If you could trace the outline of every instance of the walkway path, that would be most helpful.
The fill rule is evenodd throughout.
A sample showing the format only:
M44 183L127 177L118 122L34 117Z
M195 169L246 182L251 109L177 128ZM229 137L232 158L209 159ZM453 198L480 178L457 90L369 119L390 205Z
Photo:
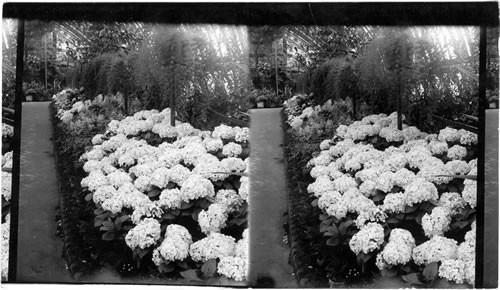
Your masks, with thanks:
M52 128L49 109L49 102L38 102L34 103L24 103L22 114L20 174L17 259L17 282L72 282L69 272L65 269L65 260L61 257L63 246L62 240L55 236L56 224L55 220L56 208L59 204L59 197L56 176L56 170L52 142Z
M283 225L284 214L287 210L288 199L286 189L283 144L284 136L282 124L281 109L256 109L251 111L250 141L251 139L250 180L249 223L250 231L250 271L249 278L250 284L254 285L259 282L256 286L287 288L296 288L297 284L291 267L288 263L289 249L287 245L283 243L284 232ZM269 278L273 280L274 285L268 284L271 280L261 278Z

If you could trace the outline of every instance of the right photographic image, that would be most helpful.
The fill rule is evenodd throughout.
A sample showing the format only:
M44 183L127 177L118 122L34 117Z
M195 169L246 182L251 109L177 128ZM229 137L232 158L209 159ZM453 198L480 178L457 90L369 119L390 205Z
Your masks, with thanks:
M299 26L271 27L250 27L250 63L254 87L271 88L272 93L260 95L251 114L250 211L250 279L265 287L292 287L290 279L297 280L295 287L346 288L395 288L414 287L437 288L473 288L476 282L476 241L477 219L483 218L478 203L478 171L482 150L489 157L483 160L490 176L497 177L498 143L498 29L487 29L483 36L480 26ZM496 239L488 230L498 218L496 209L488 207L488 202L498 203L496 186L492 191L485 190L485 218L484 235ZM485 87L480 87L480 44L482 40L485 48ZM491 125L482 145L480 134L483 120ZM266 224L261 214L253 213L267 206ZM489 247L480 234L477 239L485 248ZM480 101L480 89L485 90L486 100ZM480 264L486 263L486 258L479 256ZM259 261L269 268L256 267ZM281 199L278 192L288 192ZM274 173L284 169L284 175ZM267 189L266 196L258 196ZM496 258L497 250L490 255Z

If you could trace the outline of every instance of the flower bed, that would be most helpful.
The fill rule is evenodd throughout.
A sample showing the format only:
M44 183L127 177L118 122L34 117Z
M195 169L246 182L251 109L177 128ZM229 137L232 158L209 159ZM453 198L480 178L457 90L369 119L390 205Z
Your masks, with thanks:
M248 128L231 127L224 125L217 126L213 132L195 129L190 124L178 122L174 127L170 125L170 110L166 109L161 112L155 110L139 112L120 121L111 120L105 133L96 135L92 138L93 147L81 157L85 162L83 168L88 174L80 183L88 192L86 199L96 207L94 225L102 231L102 240L108 243L114 250L119 249L125 255L132 258L133 262L125 264L128 270L156 267L157 271L167 277L183 277L189 280L197 280L222 275L240 281L246 278L248 253L248 238L245 230L247 221L248 178L244 176L247 168L249 150L248 145Z
M3 123L2 124L2 154L4 154L12 150L13 143L14 129L13 127L7 124Z
M368 116L347 126L339 125L333 138L323 140L319 146L321 152L309 161L310 175L314 180L306 189L314 200L311 204L321 210L319 229L323 236L322 241L328 250L323 255L321 264L329 273L331 282L352 282L370 279L380 271L385 276L401 276L403 280L411 284L431 286L440 277L459 284L463 283L474 284L476 180L458 178L454 175L477 175L477 165L476 154L477 136L467 131L445 128L438 134L428 134L406 124L401 131L396 129L396 113L389 116L382 114Z
M1 182L2 190L2 216L1 233L2 237L1 244L1 280L6 281L8 277L9 246L10 228L10 203L11 195L12 177L12 173L4 170L12 169L12 150L2 156L2 184Z

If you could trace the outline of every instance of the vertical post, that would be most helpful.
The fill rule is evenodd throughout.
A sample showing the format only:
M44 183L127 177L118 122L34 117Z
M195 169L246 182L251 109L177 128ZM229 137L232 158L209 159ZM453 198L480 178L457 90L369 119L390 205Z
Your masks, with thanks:
M44 57L45 61L44 66L45 64L45 89L47 89L48 85L48 68L47 61L48 63L47 56L47 35L45 35L43 36L44 42Z
M485 263L493 257L495 266L498 261L496 261L497 255L486 251L487 247L493 246L496 250L497 242L495 238L488 236L488 241L496 241L488 243L485 240L485 229L488 223L494 222L485 219L485 198L485 168L485 152L484 148L485 144L485 111L487 107L486 96L486 83L487 79L486 70L487 51L486 38L486 26L480 26L479 49L479 128L478 151L477 202L477 207L476 220L477 224L476 231L477 240L476 249L476 263L475 288L493 287L485 284L485 276L490 275L494 277L496 283L497 274L497 267L490 265L485 268ZM491 208L496 204L490 204Z
M278 46L278 41L277 39L275 46L275 69L276 87L276 95L277 101L279 97L278 84L278 58L277 54Z
M13 157L12 182L11 193L12 191L11 202L11 220L10 229L9 252L9 261L8 282L15 282L17 274L16 271L17 263L17 238L18 220L19 198L19 187L20 157L21 124L22 103L24 100L24 95L22 89L23 78L24 50L24 29L25 23L24 19L18 19L16 66L15 106L14 128Z
M406 43L403 32L401 30L399 37L399 41L398 39L400 50L401 48L400 55L400 59L401 57L399 70L400 70L398 78L399 86L399 92L397 96L397 126L398 130L402 130L402 105L401 96L404 92L404 81L406 81L402 76L404 68L406 61L406 50L407 48Z
M175 72L174 72L172 81L173 85L171 89L170 102L170 111L171 115L170 118L170 122L171 126L175 126L175 95L176 91Z

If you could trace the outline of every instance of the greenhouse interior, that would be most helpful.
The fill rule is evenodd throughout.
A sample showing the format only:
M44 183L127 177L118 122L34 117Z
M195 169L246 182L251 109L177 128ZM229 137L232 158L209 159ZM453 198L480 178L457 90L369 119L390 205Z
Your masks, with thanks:
M289 25L167 24L136 21L26 20L2 18L2 221L1 273L3 282L108 283L283 288L474 288L489 256L477 256L476 246L489 247L483 240L488 233L486 203L498 201L498 27L426 25L391 26L375 25ZM485 170L494 176L493 181L482 178ZM490 236L498 239L498 228Z

